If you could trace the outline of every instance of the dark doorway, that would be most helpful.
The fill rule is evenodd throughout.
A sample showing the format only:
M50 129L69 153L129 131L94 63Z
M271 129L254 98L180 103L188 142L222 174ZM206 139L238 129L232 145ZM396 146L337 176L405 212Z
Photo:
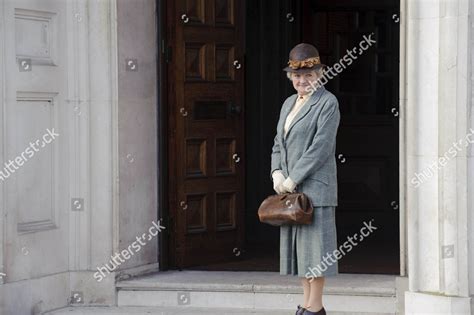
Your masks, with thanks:
M245 94L235 96L235 100L241 98L245 128L245 145L239 153L245 165L244 176L245 198L240 205L236 204L236 211L243 215L242 229L245 233L243 242L228 242L220 249L226 252L224 256L216 254L205 259L193 259L208 239L202 238L194 244L182 238L180 244L170 242L169 257L182 250L189 250L189 262L181 266L171 258L171 266L210 270L234 270L279 271L279 229L259 223L257 216L258 206L265 197L273 193L270 175L270 154L281 105L294 91L282 70L287 63L289 50L299 42L309 42L318 48L323 63L331 67L347 54L346 50L357 46L370 34L376 43L362 53L345 69L327 83L326 88L338 97L341 114L337 143L339 205L336 210L339 246L350 236L359 233L365 222L371 221L376 230L338 262L341 273L366 273L399 274L399 218L398 205L399 169L398 154L399 146L398 125L399 5L399 0L376 1L372 0L351 1L345 0L308 0L296 1L254 0L245 2L245 59L243 63ZM226 8L240 1L180 1L176 3L204 3ZM215 94L203 85L194 92L194 96ZM170 187L169 197L174 206L179 206L179 201ZM200 148L193 139L196 157ZM202 190L202 183L191 187ZM181 18L176 12L169 18ZM190 45L193 50L198 54L198 47ZM180 94L171 90L167 93ZM221 131L216 129L210 135ZM174 33L169 27L167 32Z
M252 162L247 164L247 179L246 246L258 267L268 261L273 262L269 270L278 271L279 239L279 229L260 224L255 216L258 205L267 195L273 193L269 174L270 166L270 153L280 108L285 98L294 93L290 83L281 69L286 65L289 50L298 42L307 42L316 46L321 54L322 62L332 67L347 54L346 50L359 47L359 43L369 36L376 42L324 86L338 98L341 114L337 143L339 205L336 210L337 216L338 244L342 244L370 221L378 229L339 261L340 273L368 273L399 274L399 214L398 210L399 170L398 152L399 148L398 118L399 64L399 1L386 1L304 0L300 1L247 1L246 66L246 99L247 113L246 122L247 160Z
M338 240L340 244L359 231L365 222L371 221L377 230L354 248L349 255L342 258L339 265L342 272L349 272L399 274L399 210L398 206L399 186L399 127L398 110L399 88L399 1L380 1L366 0L362 1L322 0L317 1L303 0L302 5L302 41L313 42L317 45L324 61L330 66L337 64L350 49L356 59L345 69L328 82L326 86L339 100L341 115L341 122L337 140L339 206L337 210Z

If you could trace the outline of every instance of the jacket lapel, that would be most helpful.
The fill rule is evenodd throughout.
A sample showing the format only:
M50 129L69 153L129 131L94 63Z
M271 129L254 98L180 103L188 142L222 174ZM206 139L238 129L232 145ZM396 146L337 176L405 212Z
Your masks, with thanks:
M284 125L287 117L296 100L296 96L292 101L291 106L287 106L287 110L285 114L282 126L282 136L284 141L288 136L291 131L292 127L300 120L307 115L313 105L315 105L319 99L325 89L324 87L319 87L311 96L307 102L298 112L296 116L295 116L288 129L286 136L284 136Z
M291 96L284 105L282 109L283 111L281 117L280 125L279 126L280 130L281 141L283 141L285 137L284 134L284 127L286 119L293 105L296 101L297 97L297 94L295 94Z

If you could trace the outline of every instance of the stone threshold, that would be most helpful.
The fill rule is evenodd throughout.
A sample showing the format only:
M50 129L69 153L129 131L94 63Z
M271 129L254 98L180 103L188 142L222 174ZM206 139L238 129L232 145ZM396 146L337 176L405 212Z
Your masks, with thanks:
M173 270L155 273L117 282L117 290L157 290L164 291L168 290L177 291L230 292L280 293L302 294L302 289L299 278L294 276L283 276L276 272L204 271L177 271ZM324 294L335 295L378 296L392 297L396 295L396 275L348 274L340 274L335 277L327 277L325 283Z

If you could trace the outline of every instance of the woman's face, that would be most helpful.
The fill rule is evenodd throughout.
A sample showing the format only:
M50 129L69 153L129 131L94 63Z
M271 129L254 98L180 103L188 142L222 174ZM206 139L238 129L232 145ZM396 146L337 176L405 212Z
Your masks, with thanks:
M311 88L312 86L316 86L316 82L318 78L315 70L310 72L304 73L291 73L291 80L293 84L293 86L299 95L303 95L307 94L311 92Z

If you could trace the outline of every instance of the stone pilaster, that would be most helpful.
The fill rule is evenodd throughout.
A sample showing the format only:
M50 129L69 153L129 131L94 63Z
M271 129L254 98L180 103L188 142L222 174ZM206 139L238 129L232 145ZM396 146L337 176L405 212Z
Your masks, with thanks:
M404 16L406 29L406 104L407 178L407 197L408 264L409 290L405 296L405 314L431 313L454 314L470 314L470 302L468 284L468 244L467 153L471 131L469 117L471 102L470 95L470 73L465 73L469 65L469 1L465 0L412 0L405 2L407 10Z

